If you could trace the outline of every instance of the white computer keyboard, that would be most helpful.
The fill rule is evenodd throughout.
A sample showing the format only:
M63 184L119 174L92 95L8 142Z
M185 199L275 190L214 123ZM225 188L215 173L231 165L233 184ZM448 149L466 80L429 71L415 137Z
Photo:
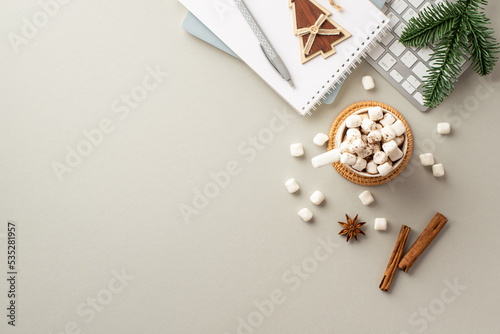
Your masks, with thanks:
M392 30L377 43L365 59L422 112L429 109L424 105L423 90L423 82L428 70L430 66L429 60L433 51L429 48L409 48L400 43L398 40L411 18L417 16L419 12L432 5L445 0L388 0L382 10L390 20L389 24ZM462 72L470 65L467 61L462 68Z

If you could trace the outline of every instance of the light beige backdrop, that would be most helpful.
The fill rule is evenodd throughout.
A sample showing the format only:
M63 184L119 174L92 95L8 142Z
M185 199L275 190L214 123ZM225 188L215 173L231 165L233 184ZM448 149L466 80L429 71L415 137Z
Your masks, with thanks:
M185 33L180 27L186 11L176 0L122 1L71 0L49 8L53 16L41 15L41 5L52 1L1 0L0 5L0 176L0 274L1 333L187 333L272 333L276 334L385 333L499 333L498 312L500 308L498 195L500 70L481 80L469 69L457 84L455 93L435 110L425 114L419 112L365 62L348 79L333 106L322 106L310 117L300 117L244 64ZM407 118L415 137L416 150L407 171L394 182L371 189L376 202L365 208L357 197L365 188L342 179L332 168L312 169L309 159L325 150L311 143L316 132L327 132L332 121L344 107L362 100L379 100L396 108ZM377 289L402 223L413 228L408 242L412 243L437 210L451 221L407 275L399 271L389 294ZM18 223L18 272L17 327L7 326L6 231L8 219ZM345 213L366 220L366 237L349 245L337 235ZM436 180L429 169L419 165L417 154L430 151L446 168L446 177ZM303 186L299 195L288 195L282 183L292 176ZM303 160L290 157L288 145L302 141L307 152ZM307 198L315 190L321 190L327 197L325 206L314 207ZM316 214L313 224L302 223L295 213L306 206ZM498 32L500 5L492 0L487 12ZM436 135L437 122L451 121L453 134L443 137ZM372 230L375 217L387 217L390 227L385 233ZM372 75L378 87L369 93L362 89L361 76ZM36 19L39 27L28 27Z

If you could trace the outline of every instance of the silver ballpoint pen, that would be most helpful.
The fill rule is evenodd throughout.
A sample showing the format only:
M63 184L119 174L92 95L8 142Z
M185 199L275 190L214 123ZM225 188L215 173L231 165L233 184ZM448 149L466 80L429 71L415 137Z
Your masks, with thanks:
M262 31L257 24L245 5L242 0L233 0L259 41L261 48L271 64L288 83L292 88L294 85L289 72L282 60L272 47Z

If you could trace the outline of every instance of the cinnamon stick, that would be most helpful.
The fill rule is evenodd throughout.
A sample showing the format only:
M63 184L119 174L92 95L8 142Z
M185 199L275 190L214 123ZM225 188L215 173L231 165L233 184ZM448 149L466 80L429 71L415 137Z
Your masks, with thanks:
M399 263L402 257L405 244L411 229L410 227L403 225L401 228L396 244L393 251L388 265L385 272L382 280L379 286L381 290L388 292L393 280Z
M403 258L399 264L399 268L407 273L416 260L422 253L442 229L448 220L445 216L438 212L417 239Z

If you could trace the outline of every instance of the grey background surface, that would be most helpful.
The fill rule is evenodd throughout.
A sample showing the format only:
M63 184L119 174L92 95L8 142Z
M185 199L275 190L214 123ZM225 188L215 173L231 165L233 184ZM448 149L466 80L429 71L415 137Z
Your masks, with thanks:
M19 225L18 327L6 325L7 281L0 279L1 333L355 333L499 333L500 292L498 201L498 149L500 68L482 82L469 69L459 81L455 93L433 112L421 114L365 62L348 78L334 105L321 107L310 117L300 117L243 63L184 33L180 26L186 10L176 1L72 1L61 6L55 15L15 52L8 38L10 31L20 35L24 17L30 20L41 10L36 1L0 1L0 97L1 197L0 224L1 278L6 274L6 224L10 218ZM377 202L364 208L357 197L365 188L342 179L332 168L313 170L308 159L325 150L311 143L316 132L327 132L335 116L346 106L362 100L378 100L391 105L403 113L412 128L417 149L405 174L389 184L370 189ZM451 221L407 275L399 271L389 294L377 289L402 223L412 227L409 242L413 242L437 210ZM211 173L221 172L233 160L239 165L238 174L186 222L179 207L192 204L196 192L212 182ZM59 180L53 168L54 162L64 163L68 148L75 149L86 139L81 131L97 128L104 118L113 126L80 162ZM149 69L158 68L169 74L125 117L121 95L139 91ZM365 239L347 245L337 234L345 214L358 215L367 222ZM436 180L429 169L419 166L417 152L431 152L446 167L446 177ZM283 182L293 176L303 185L299 195L287 194ZM327 196L326 206L314 207L307 198L317 188ZM443 138L434 134L437 122L452 121L453 133ZM312 209L316 217L312 224L302 223L295 213L304 206ZM307 152L304 159L289 156L289 144L302 141ZM388 232L373 231L374 218L387 217L390 226ZM367 92L362 89L361 76L373 75L377 90ZM500 11L498 2L492 0L487 14L496 20ZM334 246L329 254L317 249L330 239ZM253 137L266 142L250 153ZM275 115L290 115L284 124ZM498 35L499 21L492 21ZM271 124L277 130L268 136ZM265 305L264 313L256 304Z

